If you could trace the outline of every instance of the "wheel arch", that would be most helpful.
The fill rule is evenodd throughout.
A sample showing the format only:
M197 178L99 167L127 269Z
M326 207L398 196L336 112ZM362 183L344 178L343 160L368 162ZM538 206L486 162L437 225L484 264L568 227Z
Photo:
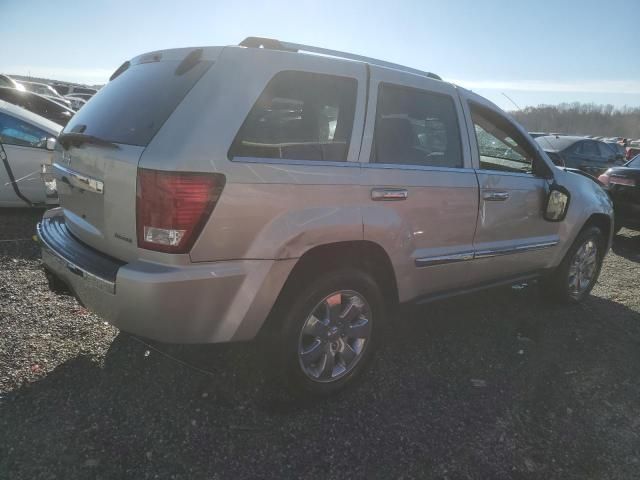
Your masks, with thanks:
M351 267L361 268L371 275L379 286L385 301L385 306L389 312L397 306L399 297L395 271L389 256L382 246L374 242L365 240L355 240L330 243L316 246L309 249L298 259L279 294L275 303L261 329L259 335L275 331L283 306L282 299L291 295L295 295L296 291L300 290L312 276L328 272L338 268Z
M612 240L613 230L612 220L608 214L602 213L593 213L586 221L583 227L583 229L590 226L594 226L598 228L602 231L604 236L607 241L607 245L606 252L610 248Z

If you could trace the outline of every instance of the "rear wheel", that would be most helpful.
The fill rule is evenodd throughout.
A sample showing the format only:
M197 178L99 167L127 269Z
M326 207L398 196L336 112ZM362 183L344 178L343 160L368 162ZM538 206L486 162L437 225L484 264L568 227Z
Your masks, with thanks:
M543 280L543 290L551 297L562 302L580 301L589 295L596 282L599 275L604 255L605 243L604 236L601 230L594 226L583 229L578 236L568 251L562 262L549 277Z
M373 278L366 272L354 269L342 269L319 275L293 294L285 295L281 302L282 321L280 334L275 339L276 354L285 384L292 393L307 395L327 395L335 392L350 384L362 373L371 357L384 315L382 295Z

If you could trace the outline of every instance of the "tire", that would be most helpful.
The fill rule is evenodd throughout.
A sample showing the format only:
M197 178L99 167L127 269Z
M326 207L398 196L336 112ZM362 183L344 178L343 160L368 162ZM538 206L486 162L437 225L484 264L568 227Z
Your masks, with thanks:
M365 370L373 355L375 343L381 332L385 311L382 293L370 274L354 268L346 268L319 274L318 276L308 275L310 281L279 299L278 314L282 320L272 340L271 350L281 381L289 392L296 397L326 396L335 393L353 383Z
M583 229L567 252L561 264L549 275L542 282L542 290L551 299L564 303L580 302L589 295L599 276L605 251L605 238L601 230L594 226L588 226ZM578 255L582 256L584 263L580 263ZM576 262L581 264L576 267ZM584 276L580 274L584 271ZM588 280L585 284L584 280Z

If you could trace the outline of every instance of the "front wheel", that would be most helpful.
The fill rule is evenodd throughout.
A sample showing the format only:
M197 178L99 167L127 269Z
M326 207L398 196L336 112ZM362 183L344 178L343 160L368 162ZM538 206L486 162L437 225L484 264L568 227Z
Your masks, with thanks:
M600 272L605 251L605 240L602 231L594 226L583 229L580 233L568 251L562 262L542 283L543 290L551 297L557 300L565 302L579 302L589 295L596 282Z
M280 370L289 389L293 394L314 395L327 395L335 392L350 384L361 374L371 357L384 315L382 295L376 283L368 273L352 268L322 274L296 293L284 299L285 308L283 312L282 330L277 341L280 345Z

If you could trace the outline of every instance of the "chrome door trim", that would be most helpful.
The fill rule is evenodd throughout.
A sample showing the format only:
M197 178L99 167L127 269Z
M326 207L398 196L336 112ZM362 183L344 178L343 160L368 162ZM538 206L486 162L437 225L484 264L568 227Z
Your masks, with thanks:
M545 242L521 245L510 247L506 247L494 249L489 249L475 252L474 259L490 258L492 257L512 254L529 252L553 247L559 244L559 241L548 241Z
M483 192L483 199L486 201L505 201L509 199L510 195L508 191L497 191L487 190Z
M466 167L448 167L424 165L408 164L399 163L397 164L383 163L370 162L361 164L362 168L375 169L384 169L403 170L412 171L419 170L417 171L436 172L461 173L470 173L474 172L474 169Z
M375 201L397 201L406 200L408 197L408 190L401 188L373 188L371 191L371 199Z
M360 168L360 164L356 161L338 161L316 160L306 160L286 159L236 156L230 159L230 161L238 163L252 163L272 165L288 165L311 166L320 167L324 166L335 167L345 167Z
M506 171L486 169L482 169L480 168L475 170L477 174L498 175L502 176L519 177L528 178L538 180L544 180L544 177L537 176L532 173Z
M81 174L65 167L57 163L53 163L53 167L61 172L63 180L66 179L71 186L94 193L100 194L104 194L104 185L103 181Z
M474 257L474 251L469 251L460 253L439 256L418 258L414 262L416 267L423 267L447 264L451 263L455 263L472 260Z

